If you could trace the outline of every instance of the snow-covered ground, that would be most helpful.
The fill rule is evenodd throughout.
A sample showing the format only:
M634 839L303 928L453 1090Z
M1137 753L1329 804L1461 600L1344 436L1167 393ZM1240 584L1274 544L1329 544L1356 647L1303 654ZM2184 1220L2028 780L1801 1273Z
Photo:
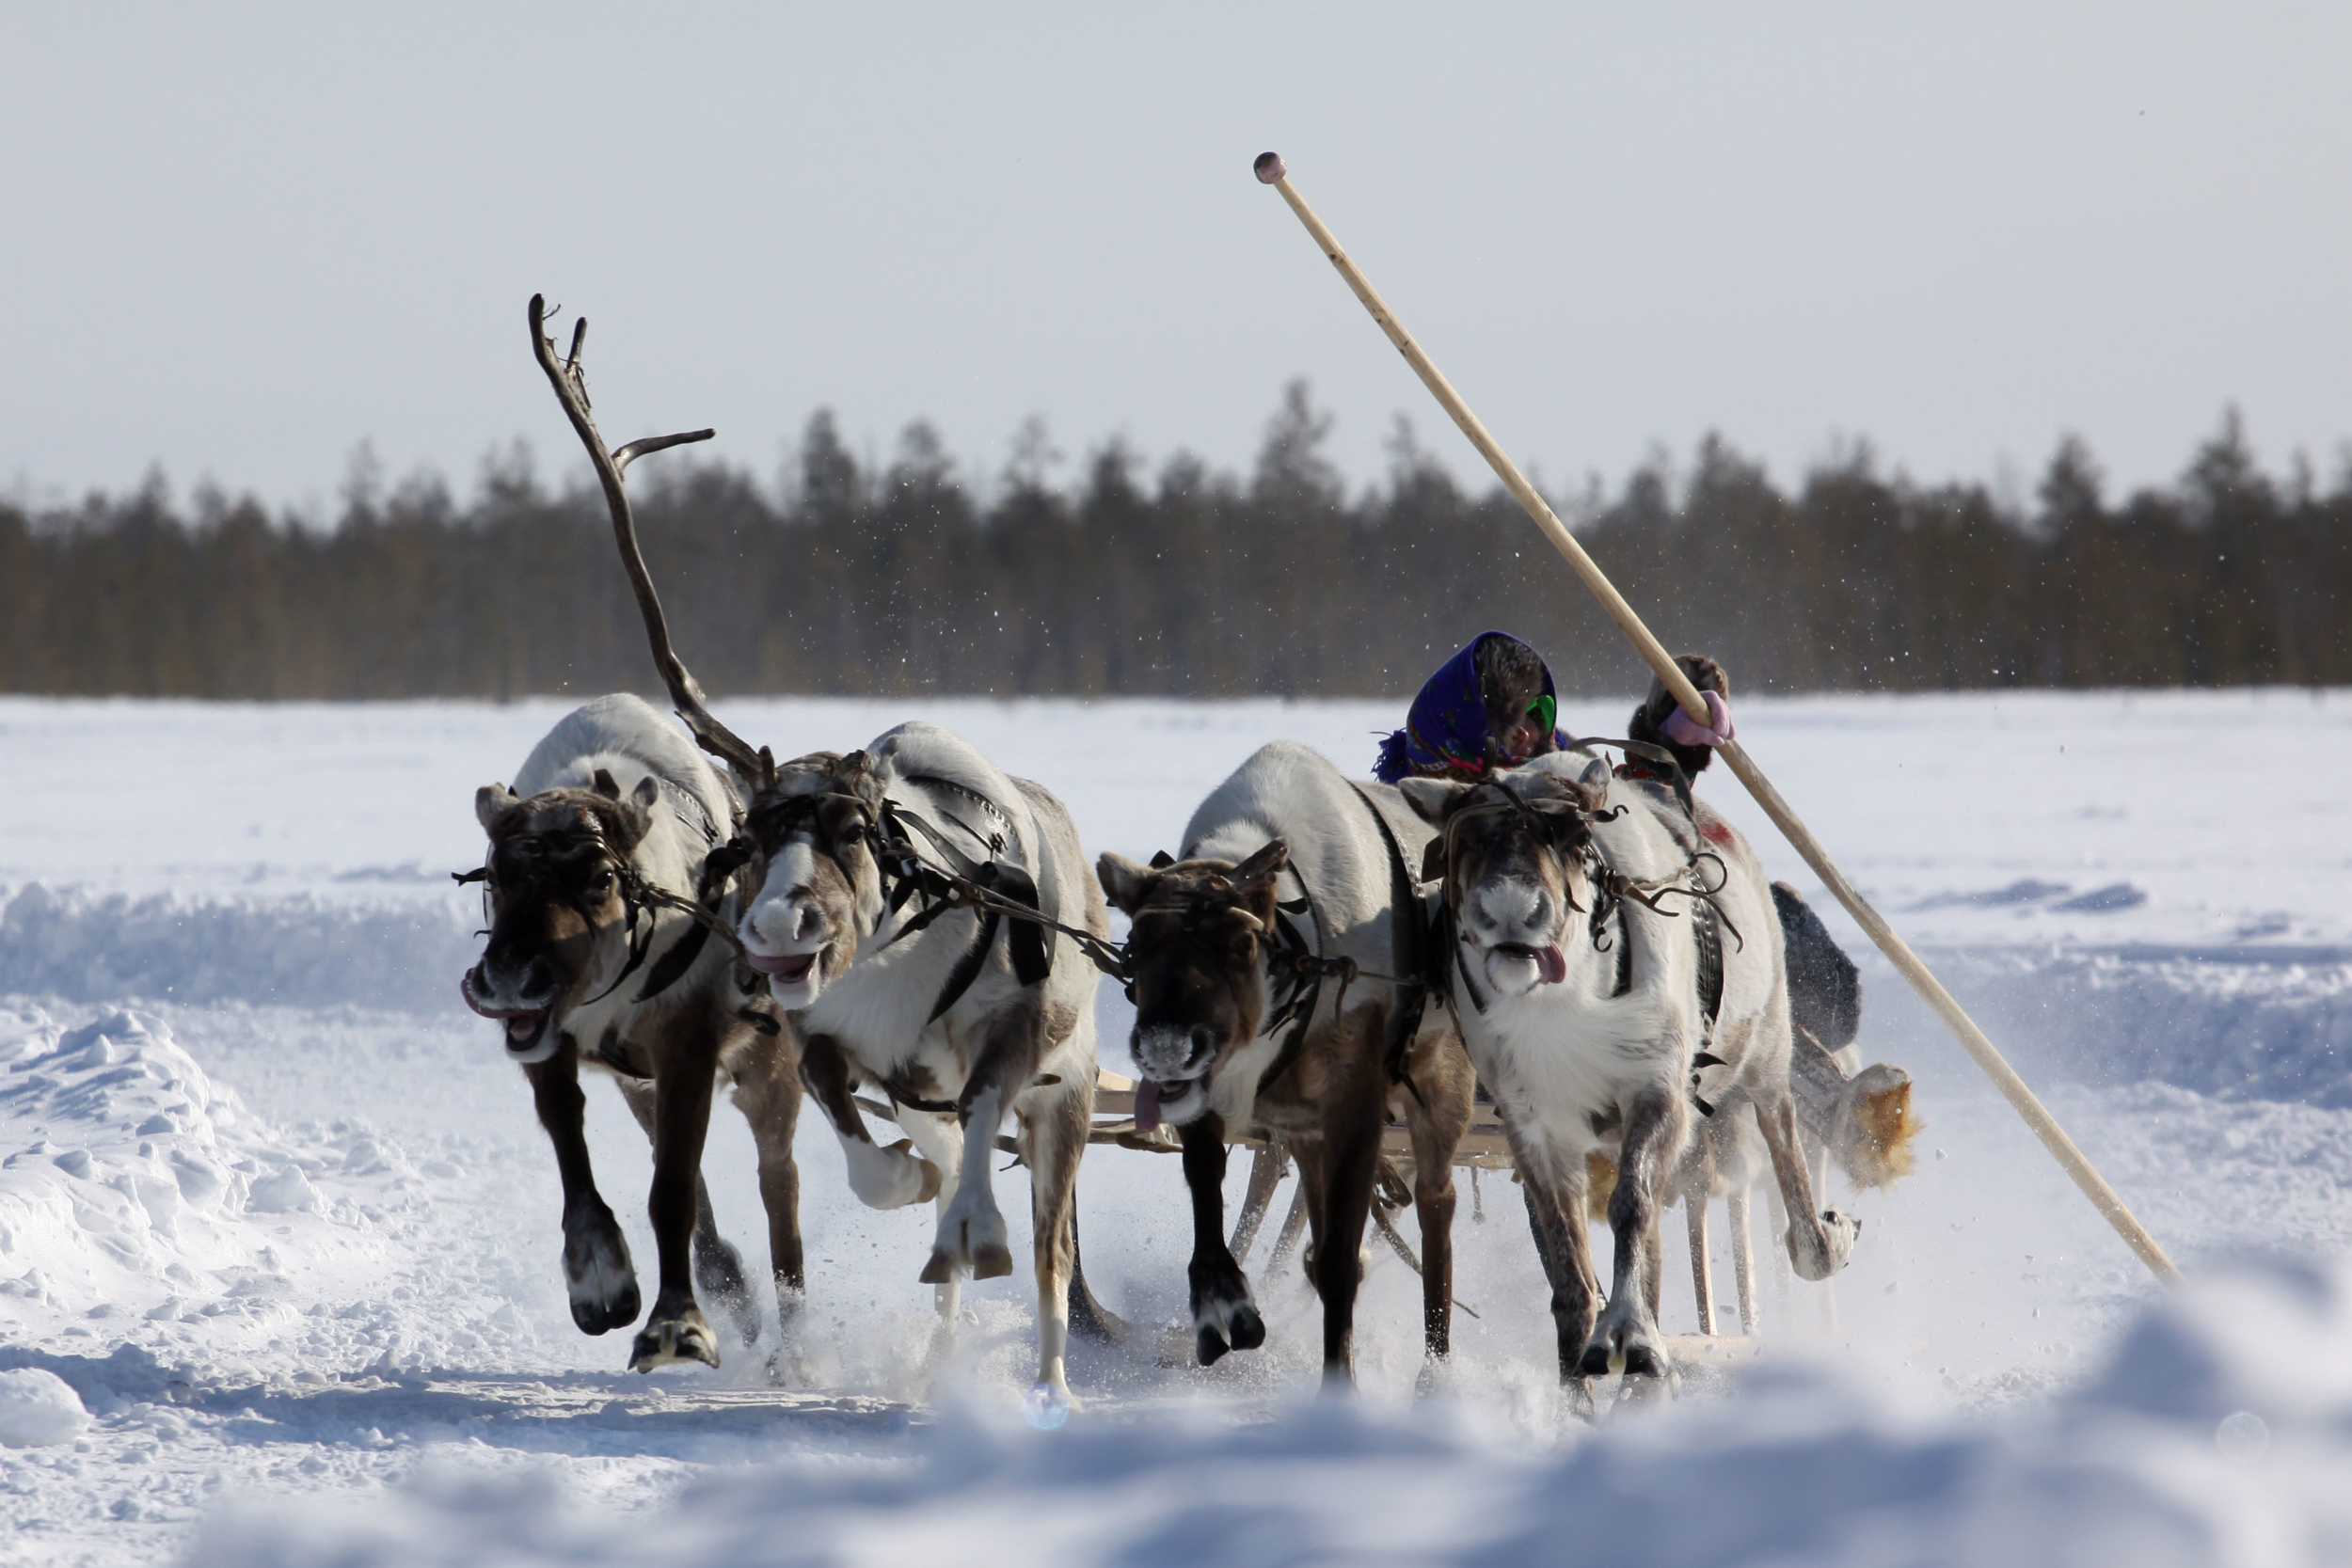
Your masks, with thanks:
M1139 1349L1082 1348L1073 1366L1082 1411L1056 1434L1020 1425L1030 1314L1023 1277L972 1288L955 1355L929 1362L928 1212L872 1214L850 1199L820 1117L803 1118L806 1377L771 1388L761 1346L715 1371L626 1375L626 1338L579 1336L562 1297L554 1168L493 1031L454 1006L479 911L446 877L480 860L471 790L512 770L566 704L268 706L0 701L0 1444L12 1526L0 1557L29 1562L882 1561L961 1544L1041 1561L1556 1560L1570 1547L1660 1562L2318 1562L2352 1559L2352 1513L2338 1499L2352 1433L2352 906L2345 899L2352 694L2285 692L1803 699L1741 705L1742 738L1854 878L1939 968L2198 1284L2169 1303L1883 965L1866 955L1866 1054L1911 1069L1927 1125L1918 1172L1890 1193L1839 1196L1866 1223L1853 1267L1832 1286L1772 1291L1760 1357L1689 1378L1680 1404L1588 1430L1565 1420L1552 1383L1548 1314L1515 1189L1489 1178L1460 1217L1456 1357L1420 1402L1416 1281L1379 1250L1360 1316L1362 1399L1341 1409L1312 1400L1314 1304L1295 1270L1257 1274L1270 1346L1202 1372ZM1296 736L1360 771L1395 705L790 702L727 704L728 722L782 753L858 743L904 716L936 718L1064 796L1093 848L1168 848L1194 802L1262 739ZM1174 1161L1097 1149L1080 1187L1089 1279L1152 1341L1181 1312L1187 1226ZM645 1260L644 1140L609 1090L590 1098L600 1181ZM741 1119L722 1106L706 1166L725 1229L755 1261L763 1229ZM1770 866L1821 901L1812 879L1726 778L1701 786L1749 828ZM1620 734L1626 703L1571 705L1570 729ZM1668 1328L1692 1327L1687 1272L1669 1246ZM1105 1057L1120 1067L1123 1003L1104 989Z

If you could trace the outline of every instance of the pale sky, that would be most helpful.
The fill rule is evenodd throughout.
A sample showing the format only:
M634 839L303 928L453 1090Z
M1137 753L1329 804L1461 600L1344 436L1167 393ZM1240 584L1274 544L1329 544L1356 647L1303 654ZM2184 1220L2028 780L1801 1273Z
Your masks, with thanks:
M1485 474L1249 163L1269 147L1503 443L1556 489L1719 431L1786 482L1855 435L1917 479L2034 477L2061 431L2085 436L2119 487L2170 479L2233 401L2272 466L2302 448L2331 477L2352 416L2352 7L2107 6L664 6L134 7L8 3L0 12L0 487L37 500L133 486L158 463L182 492L203 476L280 504L329 507L355 446L369 440L390 477L430 465L469 493L484 451L521 436L548 472L579 462L524 338L532 291L592 315L591 384L608 436L714 423L717 454L770 476L812 409L831 404L854 446L886 456L908 420L930 419L970 474L993 475L1025 417L1041 414L1072 458L1116 434L1155 464L1179 447L1246 467L1284 380L1305 374L1339 419L1331 452L1353 479L1375 478L1398 410L1459 475Z

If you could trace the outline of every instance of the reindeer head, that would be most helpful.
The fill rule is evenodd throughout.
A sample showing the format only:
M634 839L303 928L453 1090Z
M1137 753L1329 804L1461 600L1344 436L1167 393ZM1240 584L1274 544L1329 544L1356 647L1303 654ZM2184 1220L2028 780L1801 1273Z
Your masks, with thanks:
M879 927L885 913L882 877L875 853L875 831L882 806L882 790L866 752L816 752L782 765L756 796L746 818L746 833L756 847L751 873L759 890L738 926L748 962L767 978L772 997L787 1009L805 1008L855 959L861 941Z
M631 921L629 856L647 832L660 787L650 775L626 799L609 772L598 768L589 788L550 789L524 800L501 784L478 790L475 811L491 842L484 874L489 909L489 941L482 960L461 979L461 993L474 1011L504 1023L509 1054L521 1063L544 1061L556 1050L555 1018L610 985L626 963Z
M1109 902L1130 916L1133 925L1127 946L1136 1016L1130 1050L1139 1069L1153 1085L1162 1116L1179 1126L1196 1119L1207 1109L1209 1084L1231 1055L1259 1034L1267 1006L1265 956L1276 918L1276 879L1287 863L1287 846L1279 838L1239 863L1205 858L1147 867L1107 852L1098 862L1098 876Z
M1415 812L1440 831L1426 851L1422 878L1444 880L1446 900L1462 938L1473 949L1489 983L1502 995L1519 995L1566 977L1565 941L1570 915L1589 911L1593 895L1588 862L1593 816L1606 808L1610 767L1597 758L1575 779L1542 762L1473 784L1435 778L1406 779L1399 787Z

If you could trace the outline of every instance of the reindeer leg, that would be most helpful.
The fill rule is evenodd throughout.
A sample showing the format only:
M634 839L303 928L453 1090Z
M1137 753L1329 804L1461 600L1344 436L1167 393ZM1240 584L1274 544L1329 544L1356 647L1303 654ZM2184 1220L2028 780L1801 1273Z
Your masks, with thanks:
M1659 1203L1660 1216L1645 1238L1642 1259L1642 1287L1652 1319L1655 1323L1662 1317L1662 1200Z
M1785 1239L1791 1266L1799 1276L1811 1282L1826 1279L1846 1264L1859 1229L1857 1221L1832 1211L1821 1211L1816 1218L1815 1196L1805 1156L1799 1143L1792 1098L1786 1085L1756 1093L1756 1110L1789 1220Z
M633 1342L630 1368L642 1373L679 1360L698 1360L714 1367L721 1363L717 1342L694 1297L691 1246L703 1152L717 1069L716 1041L683 1032L674 1035L661 1053L664 1070L656 1083L653 1180L648 1208L658 1250L660 1284L652 1313Z
M808 1091L834 1130L843 1149L850 1187L866 1207L888 1210L934 1199L943 1188L941 1166L915 1150L911 1137L903 1137L887 1148L876 1145L853 1099L854 1075L849 1054L834 1037L813 1034L803 1040L801 1071Z
M627 1243L613 1214L596 1188L583 1128L584 1098L579 1084L577 1046L569 1036L561 1036L556 1053L545 1061L522 1068L532 1089L535 1111L554 1148L563 1192L564 1266L571 1312L577 1326L585 1333L597 1336L635 1322L641 1308L641 1299Z
M1760 1322L1756 1295L1751 1228L1752 1191L1741 1183L1726 1194L1725 1201L1742 1335L1753 1337L1758 1332Z
M1065 1363L1074 1252L1074 1189L1092 1116L1093 1080L1081 1073L1078 1082L1055 1086L1044 1101L1022 1114L1020 1134L1021 1154L1031 1174L1034 1262L1039 1296L1038 1326L1039 1368L1031 1397L1048 1408L1067 1412L1069 1398Z
M1451 1231L1456 1207L1453 1161L1470 1120L1473 1078L1468 1071L1427 1071L1417 1076L1421 1098L1408 1097L1407 1121L1414 1159L1414 1199L1422 1243L1422 1269L1425 1355L1440 1361L1450 1354L1453 1270Z
M1691 1267L1699 1333L1710 1336L1716 1332L1711 1263L1708 1242L1709 1206L1719 1175L1714 1131L1711 1124L1695 1136L1676 1179L1685 1208Z
M1241 1212L1237 1217L1229 1248L1237 1263L1245 1262L1283 1174L1287 1159L1279 1137L1271 1137L1255 1152Z
M991 1020L960 1099L963 1144L961 1169L952 1197L942 1212L930 1259L919 1276L927 1283L943 1284L961 1271L977 1279L1005 1276L1013 1271L1007 1227L993 1190L993 1159L1006 1112L1034 1080L1046 1053L1046 1022L1041 1003L1033 989Z
M1687 1229L1698 1329L1702 1335L1712 1336L1716 1333L1712 1275L1708 1239L1708 1207L1711 1200L1704 1188L1694 1188L1685 1196Z
M1314 1281L1324 1307L1323 1386L1327 1389L1352 1386L1352 1336L1354 1310L1363 1270L1363 1235L1374 1196L1382 1128L1381 1091L1375 1064L1361 1082L1334 1085L1347 1100L1326 1111L1327 1132L1323 1140L1322 1221L1317 1229ZM1359 1059L1377 1064L1376 1049Z
M695 1214L691 1243L693 1278L697 1293L723 1307L734 1323L741 1342L747 1346L756 1342L761 1326L751 1299L740 1253L721 1235L704 1175L697 1171L695 1180ZM655 1135L657 1098L653 1080L621 1077L616 1080L622 1098L650 1142Z
M1612 1292L1580 1363L1586 1376L1606 1375L1619 1359L1628 1377L1664 1377L1673 1371L1658 1330L1646 1279L1650 1259L1659 1246L1659 1195L1667 1174L1666 1164L1678 1150L1685 1131L1682 1097L1656 1086L1637 1092L1628 1106L1616 1186L1609 1201L1614 1257Z
M1309 1161L1301 1158L1295 1161L1300 1180L1277 1237L1269 1259L1269 1270L1279 1270L1297 1248L1307 1227L1310 1209L1307 1175Z
M1227 1156L1221 1118L1210 1111L1181 1129L1183 1167L1194 1216L1194 1248L1188 1270L1190 1299L1196 1328L1196 1350L1200 1365L1212 1365L1231 1350L1255 1349L1264 1341L1264 1325L1250 1293L1247 1277L1225 1242L1223 1231L1223 1184Z
M799 1315L805 1297L804 1256L797 1212L799 1186L793 1142L803 1091L788 1033L773 1036L753 1029L739 1047L732 1099L750 1125L755 1146L759 1189L768 1221L772 1282L777 1303L782 1343L770 1360L771 1376L782 1378L798 1353L796 1344ZM787 1031L792 1028L788 1020L779 1020Z
M1586 1213L1588 1176L1581 1155L1554 1160L1548 1150L1529 1147L1504 1119L1504 1130L1512 1148L1539 1258L1550 1288L1560 1377L1574 1414L1590 1419L1594 1406L1592 1386L1581 1369L1581 1358L1598 1311L1597 1285L1593 1267Z

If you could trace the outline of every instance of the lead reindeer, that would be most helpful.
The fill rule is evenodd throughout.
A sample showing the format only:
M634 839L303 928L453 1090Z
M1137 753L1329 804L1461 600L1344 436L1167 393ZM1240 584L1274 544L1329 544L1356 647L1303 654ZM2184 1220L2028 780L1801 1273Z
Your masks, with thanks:
M719 1343L696 1299L696 1282L733 1309L745 1343L756 1338L758 1319L738 1255L720 1236L699 1169L716 1076L727 1076L754 1134L781 1324L788 1341L804 1282L792 1140L802 1091L790 1038L764 1003L746 1008L735 987L727 943L707 939L735 908L725 841L735 816L729 790L676 728L638 698L603 697L569 714L530 752L514 783L482 787L475 807L490 846L483 872L490 920L485 953L460 983L467 1004L501 1024L509 1058L522 1067L556 1156L563 1187L564 1265L573 1318L582 1331L597 1335L636 1321L642 1300L625 1238L595 1183L583 1125L582 1069L612 1074L654 1147L649 1212L658 1249L659 1292L628 1363L639 1372L682 1359L719 1365Z
M1430 836L1386 784L1351 785L1320 753L1294 742L1264 746L1202 803L1184 831L1184 858L1145 866L1106 852L1097 863L1103 888L1134 923L1128 947L1136 1013L1131 1052L1145 1076L1137 1090L1138 1125L1162 1117L1179 1128L1196 1226L1189 1282L1200 1361L1263 1343L1264 1325L1222 1230L1227 1128L1277 1133L1296 1155L1314 1243L1309 1271L1324 1305L1323 1362L1327 1384L1349 1382L1362 1235L1373 1196L1385 1109L1397 1078L1404 1081L1422 1252L1424 1351L1434 1360L1450 1351L1454 1155L1470 1117L1472 1072L1448 1014L1414 1006L1409 988L1419 977L1420 899L1409 868Z
M993 1190L991 1158L1006 1116L1017 1118L1019 1152L1030 1169L1040 1351L1032 1414L1051 1421L1069 1407L1064 1360L1075 1250L1074 1183L1091 1117L1096 1069L1090 955L1107 955L1107 917L1067 811L1041 785L1009 777L961 738L930 724L901 724L861 752L811 753L780 765L717 721L671 643L665 618L638 546L621 472L636 454L709 436L709 430L638 441L608 454L591 419L580 366L585 320L562 358L546 334L543 299L529 307L533 352L596 467L658 668L696 742L727 764L747 807L739 839L747 897L734 935L771 1004L790 1016L800 1035L803 1076L844 1148L851 1188L867 1206L887 1209L935 1199L939 1225L920 1278L934 1285L943 1331L952 1328L961 1279L1010 1274L1007 1227ZM905 1139L878 1146L854 1098L861 1085L886 1093Z
M1652 784L1618 783L1615 810L1607 761L1571 749L1477 784L1409 779L1400 786L1417 813L1440 830L1424 870L1444 879L1443 964L1466 1043L1511 1146L1551 1291L1562 1378L1589 1404L1590 1379L1621 1368L1631 1378L1664 1378L1673 1370L1657 1324L1661 1207L1687 1148L1693 1100L1728 1106L1736 1091L1752 1106L1790 1221L1785 1239L1793 1269L1804 1279L1822 1280L1845 1264L1858 1229L1851 1218L1816 1210L1811 1177L1799 1144L1791 1085L1789 1005L1778 920L1761 868L1742 838L1706 804ZM1619 1174L1607 1209L1613 1236L1613 1285L1602 1308L1585 1224L1588 1155L1613 1155Z

